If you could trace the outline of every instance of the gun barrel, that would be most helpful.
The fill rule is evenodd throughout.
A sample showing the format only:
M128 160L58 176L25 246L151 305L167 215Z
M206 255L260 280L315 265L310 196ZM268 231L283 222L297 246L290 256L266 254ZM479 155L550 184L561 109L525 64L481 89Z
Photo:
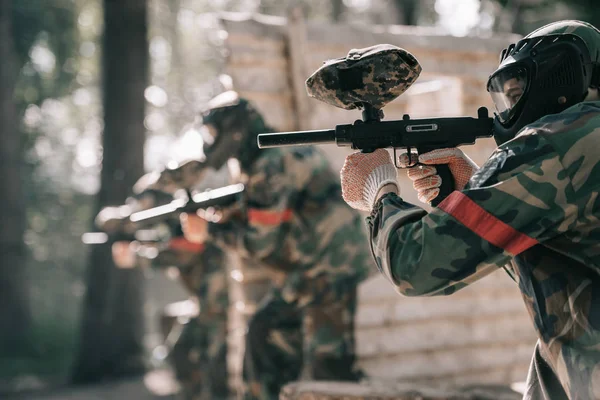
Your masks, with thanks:
M82 239L82 243L87 244L95 245L96 244L103 244L108 242L109 240L109 235L104 232L87 232L83 234L82 233L81 241Z
M287 132L279 133L266 133L258 135L258 147L262 149L268 148L288 146L319 144L335 144L335 130L312 130L308 131Z
M182 212L191 211L195 211L201 208L205 208L217 206L227 206L234 202L238 198L245 188L243 184L234 184L210 190L196 194L190 200L181 199L177 199L168 204L133 213L130 217L131 222L138 223L147 223L150 221L155 221L166 218L172 215L177 215Z
M81 239L83 244L94 245L105 244L105 243L121 241L137 241L147 243L156 243L161 242L162 238L161 233L153 229L140 229L132 233L119 232L114 234L108 234L104 232L87 232L83 234Z
M135 223L144 221L149 220L156 217L163 217L175 212L186 204L186 201L183 199L175 199L171 203L144 210L132 213L129 220Z

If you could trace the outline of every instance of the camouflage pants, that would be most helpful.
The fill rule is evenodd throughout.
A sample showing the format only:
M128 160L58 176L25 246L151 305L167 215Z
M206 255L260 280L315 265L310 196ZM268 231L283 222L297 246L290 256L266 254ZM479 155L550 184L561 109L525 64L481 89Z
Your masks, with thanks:
M532 358L527 379L526 390L523 399L530 400L567 400L568 398L556 376L540 352L539 341L536 345L534 354Z
M244 360L244 379L247 385L246 399L270 400L279 398L279 392L286 383L300 379L357 381L359 376L354 369L355 360L354 319L356 307L356 284L345 287L343 293L336 294L331 290L319 299L306 306L301 307L285 302L275 289L266 297L249 323Z
M197 298L200 310L198 315L187 322L173 346L169 356L169 361L175 371L176 377L181 387L182 397L187 400L224 399L228 398L227 343L227 317L229 302L226 268L223 264L222 253L211 247L199 255L182 252L166 251L161 254L161 263L167 265L179 265L181 283L188 291Z
M227 365L226 357L227 353L227 319L214 317L209 321L204 321L200 318L194 318L184 325L181 334L169 354L169 361L174 368L176 377L181 387L181 398L188 400L206 400L210 399L223 400L228 398Z

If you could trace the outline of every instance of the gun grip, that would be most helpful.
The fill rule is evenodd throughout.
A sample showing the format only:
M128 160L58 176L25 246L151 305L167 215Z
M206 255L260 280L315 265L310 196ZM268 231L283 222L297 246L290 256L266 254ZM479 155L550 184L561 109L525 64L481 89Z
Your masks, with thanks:
M431 205L435 207L449 195L454 191L454 179L452 174L447 164L443 164L439 165L435 165L436 170L441 179L441 183L439 195L431 201Z

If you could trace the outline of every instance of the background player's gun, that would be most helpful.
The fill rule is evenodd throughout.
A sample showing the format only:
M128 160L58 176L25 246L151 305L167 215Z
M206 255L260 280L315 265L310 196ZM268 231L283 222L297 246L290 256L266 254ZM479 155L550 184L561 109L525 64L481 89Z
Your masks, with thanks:
M227 207L233 204L239 200L244 192L245 186L241 183L226 186L190 195L186 198L176 199L168 204L132 213L128 218L132 223L142 225L151 224L168 219L183 213L193 213L200 209L212 207Z
M263 134L258 135L258 147L263 148L299 145L330 144L371 152L379 148L394 148L394 161L397 161L395 150L399 148L406 149L410 153L413 148L420 154L436 149L456 147L467 144L474 144L477 138L489 137L493 135L493 118L488 117L488 110L484 107L479 108L477 118L466 117L444 118L410 119L409 115L404 115L402 120L392 121L382 121L384 106L406 91L417 79L421 71L421 67L416 59L406 50L390 45L379 45L361 49L354 49L344 58L328 61L308 78L306 82L307 91L310 96L334 106L349 110L354 109L362 109L362 119L346 125L337 125L335 129ZM442 180L441 192L431 204L435 206L454 190L454 181L447 165L439 165L435 167Z
M141 229L132 233L122 232L111 233L111 234L102 231L92 232L87 232L82 235L82 242L85 244L94 245L124 241L131 242L135 241L146 244L156 244L164 242L165 234L156 229Z

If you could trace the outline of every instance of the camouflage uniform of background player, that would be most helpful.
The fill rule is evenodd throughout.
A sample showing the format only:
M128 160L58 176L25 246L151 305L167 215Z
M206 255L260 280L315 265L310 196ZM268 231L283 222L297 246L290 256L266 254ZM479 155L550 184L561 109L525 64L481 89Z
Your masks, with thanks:
M210 224L210 234L217 242L273 269L287 273L282 281L274 283L275 287L261 303L249 324L246 345L244 376L249 387L247 398L276 399L283 384L299 378L325 380L356 380L358 375L354 369L355 360L354 323L357 286L374 266L369 256L360 215L337 199L340 193L339 181L332 172L324 155L314 148L258 150L256 135L268 130L259 114L247 101L238 98L236 92L226 92L211 101L210 109L204 116L207 163L218 169L230 156L239 160L246 184L243 217L230 219L222 223ZM203 224L192 217L187 223L193 224Z
M525 395L526 399L600 399L600 205L598 198L600 183L600 104L596 88L600 81L600 32L585 23L567 21L547 26L526 37L527 42L508 51L498 71L491 76L488 86L500 114L495 123L496 139L502 143L480 170L457 149L444 149L422 155L418 160L424 164L449 164L458 188L429 213L403 201L394 185L381 186L384 195L361 195L365 206L375 205L368 222L374 256L380 269L400 292L409 296L449 295L503 266L517 282L539 337L532 362ZM351 186L371 173L360 166L369 163L374 168L392 168L389 153L380 150L368 155L355 154L348 157L341 174L344 195L350 203L360 198ZM433 167L423 166L408 171L422 200L430 200L437 195L441 181ZM463 189L461 174L471 178Z
M152 265L157 268L178 267L181 283L199 305L199 315L183 325L183 329L174 343L167 343L171 347L168 357L170 363L182 388L181 396L186 399L226 399L228 395L227 350L227 315L229 303L228 298L227 272L225 256L220 249L209 243L200 245L189 242L183 238L178 219L168 222L172 227L172 237L165 248L161 249L157 257L152 260ZM161 173L146 174L134 186L134 206L138 209L146 209L167 203L172 197L172 193L180 187L174 182L180 182L190 169L198 172L202 169L200 163L188 162L177 168L165 170Z
M167 344L171 347L168 357L175 370L177 380L181 383L183 398L188 399L228 399L227 346L227 314L229 303L225 256L219 248L209 243L198 245L189 242L181 236L170 240L167 248L161 251L151 264L155 267L162 268L175 266L179 269L180 280L188 292L197 299L199 306L199 315L185 323L182 332L174 343Z

